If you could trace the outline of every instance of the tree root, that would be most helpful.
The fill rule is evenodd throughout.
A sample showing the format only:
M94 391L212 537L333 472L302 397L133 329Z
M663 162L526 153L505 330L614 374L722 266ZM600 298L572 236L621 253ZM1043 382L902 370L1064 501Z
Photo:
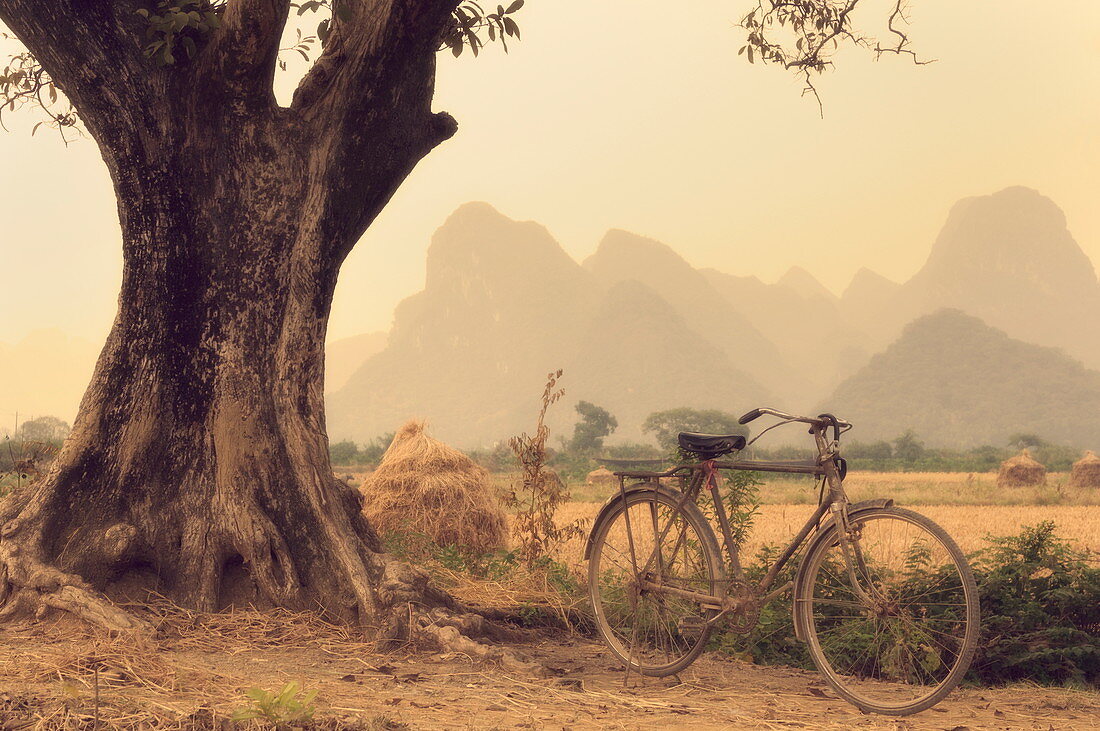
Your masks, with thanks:
M461 653L477 659L493 662L508 670L538 677L547 677L550 673L546 667L509 648L478 641L475 637L483 637L490 640L497 640L505 634L509 635L509 639L517 639L524 634L487 623L480 615L473 614L455 615L444 611L436 610L415 617L412 636L416 639L433 643L442 651Z
M500 644L529 639L529 633L489 621L483 614L464 606L448 593L433 585L427 573L408 563L379 554L378 558L383 564L382 578L375 590L377 601L386 611L378 617L384 621L383 644L391 646L399 642L432 647L440 651L464 654L474 659L496 663L510 671L541 677L548 676L547 668ZM154 627L139 616L122 609L79 577L29 559L9 547L0 545L0 621L21 617L41 618L52 609L62 610L96 627L115 633L134 634L149 638L155 635Z
M528 633L491 622L482 614L461 604L454 597L432 585L427 573L405 562L387 557L382 581L378 588L378 597L389 609L389 624L384 633L383 644L393 645L400 641L433 646L441 651L461 653L473 658L497 663L508 670L541 677L548 675L546 667L525 658L522 654L495 643L521 641L529 638Z
M50 609L63 610L93 625L114 633L133 633L151 637L154 631L149 623L115 605L105 596L91 588L78 576L66 573L22 556L0 544L0 621L31 615L41 619Z

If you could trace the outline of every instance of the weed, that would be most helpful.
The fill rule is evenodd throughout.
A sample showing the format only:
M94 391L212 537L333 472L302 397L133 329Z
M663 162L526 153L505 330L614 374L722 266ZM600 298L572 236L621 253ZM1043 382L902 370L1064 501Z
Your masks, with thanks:
M518 544L518 553L529 567L533 567L538 559L548 556L558 544L583 533L583 521L576 521L560 526L555 522L555 515L559 506L571 499L558 474L546 467L549 429L544 423L547 409L564 395L564 390L556 388L563 371L559 370L548 374L534 435L523 434L510 440L509 445L522 466L522 486L518 489L513 487L508 502L516 511L513 534Z
M315 710L312 703L317 694L316 690L301 692L298 682L288 682L279 692L266 691L259 688L250 688L245 694L251 702L248 706L236 710L231 716L230 721L239 721L255 719L263 719L280 728L292 724L297 724L312 720Z

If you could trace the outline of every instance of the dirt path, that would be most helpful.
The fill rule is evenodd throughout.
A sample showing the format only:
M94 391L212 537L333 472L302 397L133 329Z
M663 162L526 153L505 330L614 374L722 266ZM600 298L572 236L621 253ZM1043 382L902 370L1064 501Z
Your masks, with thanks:
M1030 687L958 690L937 708L903 720L866 715L832 696L815 674L792 669L759 667L720 657L704 656L677 680L630 679L624 686L624 676L601 645L571 637L546 638L519 648L552 670L549 680L515 676L460 656L418 653L377 654L345 637L260 623L236 634L195 626L195 635L162 640L156 648L127 646L96 639L70 627L36 625L0 627L0 728L91 728L94 704L94 668L99 667L100 713L107 727L226 728L212 721L248 704L243 692L251 687L277 690L290 680L319 692L315 704L323 728L412 729L476 729L799 728L938 729L1095 729L1100 723L1100 694Z

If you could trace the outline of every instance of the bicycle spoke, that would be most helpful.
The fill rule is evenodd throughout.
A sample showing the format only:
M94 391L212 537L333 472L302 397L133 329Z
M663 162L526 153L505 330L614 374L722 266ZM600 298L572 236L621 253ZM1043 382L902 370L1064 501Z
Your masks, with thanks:
M846 557L838 539L821 545L812 558L812 593L808 600L811 654L829 682L843 695L862 707L874 707L882 712L907 713L933 703L957 682L969 660L977 630L972 621L976 608L976 594L967 594L966 581L972 581L958 548L951 549L925 525L928 520L907 511L888 509L853 522L858 549ZM859 601L845 562L860 559L854 578L873 601Z
M598 624L610 648L632 667L646 674L663 675L676 670L692 660L702 649L710 630L706 621L714 612L693 601L664 591L663 587L708 593L713 590L722 567L716 562L713 535L705 538L699 533L709 529L700 515L694 523L689 518L691 507L682 507L673 497L655 492L629 496L626 508L611 515L606 525L602 525L590 568L591 593ZM624 567L631 555L636 562Z

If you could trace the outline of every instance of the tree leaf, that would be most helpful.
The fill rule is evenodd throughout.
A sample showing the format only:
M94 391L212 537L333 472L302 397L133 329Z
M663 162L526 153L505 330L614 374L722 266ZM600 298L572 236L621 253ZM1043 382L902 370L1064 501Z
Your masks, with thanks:
M515 12L522 8L524 4L524 0L514 0L503 13L510 14Z

